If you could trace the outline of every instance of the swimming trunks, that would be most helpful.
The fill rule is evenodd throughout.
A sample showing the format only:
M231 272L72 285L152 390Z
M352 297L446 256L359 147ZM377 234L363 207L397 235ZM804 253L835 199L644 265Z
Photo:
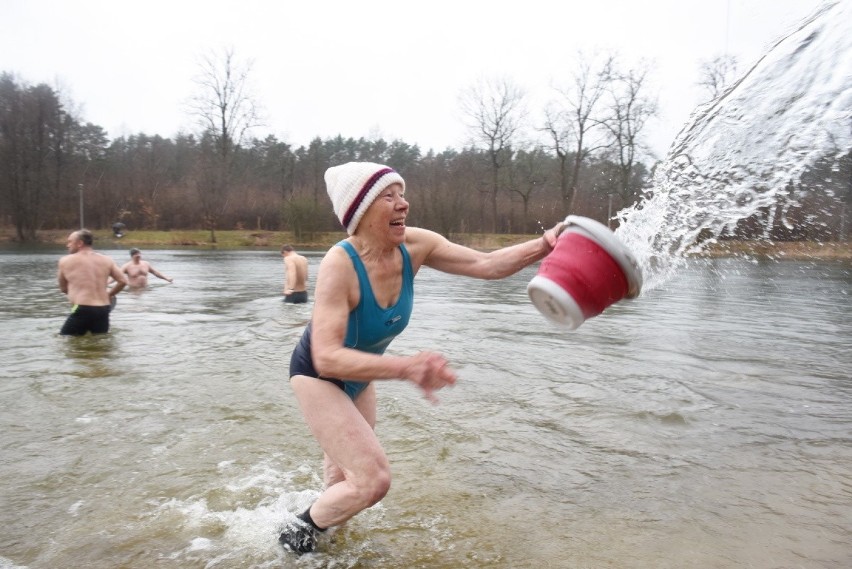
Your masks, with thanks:
M285 303L291 303L296 304L303 303L307 303L308 299L307 291L296 291L289 294L285 295L284 300Z
M73 305L71 313L66 320L59 334L63 335L80 336L90 332L94 334L100 334L109 332L109 316L111 309L111 305L99 306Z
M358 277L360 290L360 299L358 305L350 312L344 342L345 347L376 354L382 354L393 339L404 330L408 323L413 306L413 272L408 252L404 245L399 246L403 260L403 280L399 298L395 304L387 308L380 307L376 300L365 268L353 246L348 241L341 241L337 245L344 248L352 261ZM311 355L311 324L309 323L291 357L290 376L303 375L329 381L336 384L353 400L369 385L369 381L354 381L320 376L315 370Z

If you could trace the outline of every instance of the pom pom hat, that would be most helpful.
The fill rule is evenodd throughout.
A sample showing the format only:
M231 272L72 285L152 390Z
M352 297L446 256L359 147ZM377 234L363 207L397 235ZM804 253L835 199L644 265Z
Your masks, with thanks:
M329 168L324 175L328 193L333 205L334 212L349 235L353 235L363 215L378 195L389 186L395 183L400 184L405 190L405 183L402 177L390 167L380 164L365 162L350 162L345 164Z

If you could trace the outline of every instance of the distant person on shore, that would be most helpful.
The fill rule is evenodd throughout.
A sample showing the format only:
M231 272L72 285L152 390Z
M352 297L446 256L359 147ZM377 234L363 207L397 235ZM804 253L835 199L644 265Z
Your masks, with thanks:
M305 303L309 300L306 287L308 276L308 263L306 257L297 253L291 245L286 244L281 247L281 254L283 258L285 271L284 298L284 302L296 304Z
M442 354L428 350L411 355L383 356L389 344L407 326L414 302L413 279L423 265L450 274L485 279L503 279L544 258L553 248L563 224L559 223L539 238L486 253L456 244L435 232L405 225L409 210L403 178L393 169L379 164L352 162L327 169L325 180L334 211L349 236L331 248L321 262L317 276L312 318L290 360L290 381L308 427L324 452L324 489L316 501L283 528L278 540L293 552L306 553L314 550L320 533L333 526L338 526L381 500L390 489L391 475L388 458L374 431L377 413L377 380L406 380L421 390L427 400L436 403L435 392L456 383L456 374Z
M93 250L93 235L89 230L81 229L70 234L65 245L69 253L58 261L58 284L61 291L66 294L72 306L72 310L60 331L60 335L80 336L90 332L94 334L103 334L109 331L109 316L115 296L127 285L127 280L113 259ZM106 288L111 277L116 283L111 289Z
M147 287L148 281L148 273L152 274L163 280L172 283L173 279L164 275L152 267L149 262L141 260L141 250L134 248L130 250L131 262L130 260L121 267L121 271L127 275L130 289L139 289Z

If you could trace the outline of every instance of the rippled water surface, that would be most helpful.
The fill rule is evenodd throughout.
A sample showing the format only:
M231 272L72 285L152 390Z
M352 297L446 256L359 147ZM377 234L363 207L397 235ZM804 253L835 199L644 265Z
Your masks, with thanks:
M396 354L430 348L444 351L459 371L461 382L432 407L409 385L390 381L379 386L379 434L393 463L394 485L385 500L332 533L318 553L297 558L281 550L275 538L281 523L310 503L320 488L320 452L304 425L286 380L289 355L310 315L310 306L283 305L280 296L282 268L277 252L146 251L145 258L176 281L172 286L155 278L147 292L121 294L108 337L58 338L68 307L55 285L55 265L62 251L0 252L0 450L0 567L187 568L276 567L525 568L562 567L839 568L852 566L852 271L849 263L717 261L692 261L664 287L614 307L570 333L551 327L529 302L524 292L534 268L501 282L472 281L423 270L417 279L415 313L408 330L390 348ZM106 251L122 263L126 251ZM309 256L315 273L319 255Z

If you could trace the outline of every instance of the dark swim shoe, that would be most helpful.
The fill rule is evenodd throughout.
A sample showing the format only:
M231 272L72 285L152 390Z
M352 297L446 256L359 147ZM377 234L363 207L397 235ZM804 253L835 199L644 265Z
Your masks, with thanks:
M317 541L317 531L306 523L298 519L287 524L279 536L279 542L285 547L298 554L310 553L315 549Z

